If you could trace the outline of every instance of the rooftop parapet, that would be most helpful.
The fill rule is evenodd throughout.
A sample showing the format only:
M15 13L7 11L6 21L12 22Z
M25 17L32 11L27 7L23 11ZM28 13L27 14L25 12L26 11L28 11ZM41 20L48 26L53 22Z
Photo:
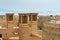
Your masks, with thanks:
M25 22L26 23L30 21L37 21L37 14L39 13L19 13L19 23L21 23Z

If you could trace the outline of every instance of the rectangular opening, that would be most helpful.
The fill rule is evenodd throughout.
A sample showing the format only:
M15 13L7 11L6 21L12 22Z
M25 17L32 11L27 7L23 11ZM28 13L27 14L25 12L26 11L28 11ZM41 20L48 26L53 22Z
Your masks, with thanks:
M37 19L37 15L32 15L32 21L36 21Z
M27 23L27 18L28 20L27 16L22 16L22 22L23 24Z
M2 34L0 34L0 38L2 38Z
M8 16L9 21L12 21L13 19L13 15L9 15L9 18Z

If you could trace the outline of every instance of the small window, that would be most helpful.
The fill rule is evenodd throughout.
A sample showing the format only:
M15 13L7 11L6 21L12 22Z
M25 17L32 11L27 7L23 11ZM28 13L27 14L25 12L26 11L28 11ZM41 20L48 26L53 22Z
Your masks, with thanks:
M28 20L27 16L22 16L22 23L27 23L27 18Z
M32 17L32 21L36 21L37 19L37 15L33 15Z
M0 34L0 38L2 38L2 34Z
M9 21L11 21L13 20L13 15L9 15L9 19L8 17Z

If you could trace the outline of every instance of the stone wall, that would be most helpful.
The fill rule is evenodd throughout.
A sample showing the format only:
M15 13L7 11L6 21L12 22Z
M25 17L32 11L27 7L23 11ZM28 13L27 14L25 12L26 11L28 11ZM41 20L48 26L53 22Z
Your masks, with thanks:
M49 23L44 23L43 32L42 31L43 35L42 33L43 37L42 35L43 39L44 40L60 40L60 30L59 32L60 29L59 24L55 24Z

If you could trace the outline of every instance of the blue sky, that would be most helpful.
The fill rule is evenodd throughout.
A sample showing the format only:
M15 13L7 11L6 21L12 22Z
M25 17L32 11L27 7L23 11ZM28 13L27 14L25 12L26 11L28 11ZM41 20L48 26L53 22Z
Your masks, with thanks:
M8 12L12 12L16 14L23 12L38 12L40 16L41 15L60 15L60 0L0 0L0 14L4 14Z

